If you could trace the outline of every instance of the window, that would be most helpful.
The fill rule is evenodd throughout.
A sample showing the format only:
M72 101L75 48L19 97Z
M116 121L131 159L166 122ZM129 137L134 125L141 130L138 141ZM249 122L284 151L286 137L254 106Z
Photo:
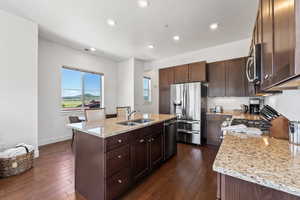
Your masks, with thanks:
M151 102L151 78L148 77L144 77L143 80L143 91L144 101L147 102Z
M83 109L86 108L98 108L103 107L103 74L94 73L65 67L61 68L62 80L62 103L61 105L63 110Z

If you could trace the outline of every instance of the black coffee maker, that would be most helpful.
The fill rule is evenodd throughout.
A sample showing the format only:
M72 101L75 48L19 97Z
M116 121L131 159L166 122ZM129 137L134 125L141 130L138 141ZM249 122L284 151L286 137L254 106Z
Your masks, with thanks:
M249 110L250 114L253 114L258 115L260 112L260 99L258 98L252 98L254 99L250 99L249 102Z

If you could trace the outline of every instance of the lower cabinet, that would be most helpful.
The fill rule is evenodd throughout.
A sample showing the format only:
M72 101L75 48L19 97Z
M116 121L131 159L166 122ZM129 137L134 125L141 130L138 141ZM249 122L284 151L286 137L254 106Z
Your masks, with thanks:
M136 133L138 136L134 138L131 147L131 167L133 179L134 183L139 180L145 176L153 169L159 166L162 162L164 157L163 152L164 154L163 147L164 143L163 142L163 127L161 123L154 128L149 129L148 127L140 130Z
M164 140L163 123L159 123L157 124L115 136L106 138L102 138L78 131L75 138L75 190L89 200L109 200L118 199L138 181L147 175L148 175L156 168L161 165L164 160Z
M217 200L300 200L300 197L299 197L283 192L269 188L253 183L249 182L229 176L221 174L218 174L217 181L218 186L217 189Z
M213 145L217 146L220 145L222 140L221 139L222 134L221 127L222 123L228 118L229 118L233 117L229 115L213 114L207 114L206 119L206 130L207 144Z

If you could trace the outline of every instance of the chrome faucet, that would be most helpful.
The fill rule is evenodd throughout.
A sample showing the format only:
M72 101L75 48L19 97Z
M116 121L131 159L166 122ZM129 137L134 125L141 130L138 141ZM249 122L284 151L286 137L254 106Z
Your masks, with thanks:
M134 110L133 111L128 113L127 118L127 120L130 120L132 115L138 111Z

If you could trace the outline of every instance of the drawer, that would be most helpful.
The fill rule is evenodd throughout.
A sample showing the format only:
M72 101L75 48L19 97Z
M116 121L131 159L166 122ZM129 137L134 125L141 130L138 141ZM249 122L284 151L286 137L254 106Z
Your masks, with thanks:
M131 181L130 180L130 170L131 169L127 168L116 174L107 180L106 189L106 193L108 196L107 200L108 199L116 199L126 192L130 186Z
M107 153L106 162L106 168L107 170L106 177L109 177L114 174L122 170L122 169L129 168L130 166L130 149L129 145L125 145L125 146L111 151Z
M119 135L107 138L105 141L106 141L106 152L117 148L122 146L126 144L128 144L128 134L122 134L120 135Z

